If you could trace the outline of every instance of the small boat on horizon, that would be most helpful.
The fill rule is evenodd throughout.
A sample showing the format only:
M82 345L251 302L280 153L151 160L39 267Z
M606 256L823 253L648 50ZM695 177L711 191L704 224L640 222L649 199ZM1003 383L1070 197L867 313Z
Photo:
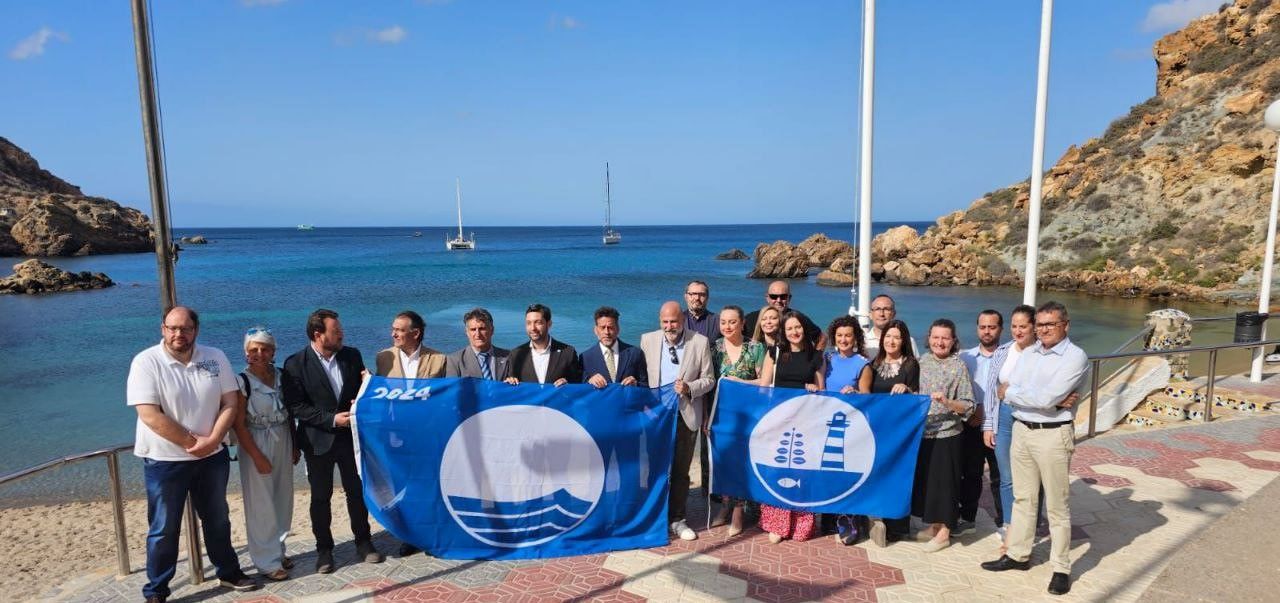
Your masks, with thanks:
M296 229L300 231L310 231L314 230L314 226L309 224L298 224Z
M457 207L458 229L456 237L450 238L446 238L446 250L475 250L475 240L474 233L472 233L470 239L464 238L462 225L461 210L460 178L456 180L456 201Z
M606 163L606 208L604 230L602 240L604 245L612 245L620 243L621 239L621 234L613 229L611 223L611 197L609 167L608 161Z

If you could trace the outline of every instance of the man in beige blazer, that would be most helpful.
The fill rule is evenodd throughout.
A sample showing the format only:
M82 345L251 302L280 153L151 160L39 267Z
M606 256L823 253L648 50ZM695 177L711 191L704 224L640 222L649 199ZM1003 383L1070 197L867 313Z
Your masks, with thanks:
M421 345L425 332L425 323L421 316L413 311L407 310L398 314L392 323L391 332L393 346L379 352L376 357L376 375L397 378L438 378L444 376L446 355Z
M668 301L662 305L660 312L660 329L642 335L640 345L647 364L648 380L651 387L672 385L680 398L679 407L680 417L677 421L675 451L670 478L669 525L671 534L685 540L695 540L697 535L686 523L686 505L690 484L690 471L697 435L704 424L704 399L713 389L716 382L708 341L704 336L685 328L684 316L678 301Z
M419 314L411 310L406 310L398 314L393 321L391 331L393 346L379 352L376 357L376 375L384 377L401 378L444 378L446 355L430 348L421 345L425 332L425 322ZM401 558L416 553L420 549L405 541L400 545L398 553Z

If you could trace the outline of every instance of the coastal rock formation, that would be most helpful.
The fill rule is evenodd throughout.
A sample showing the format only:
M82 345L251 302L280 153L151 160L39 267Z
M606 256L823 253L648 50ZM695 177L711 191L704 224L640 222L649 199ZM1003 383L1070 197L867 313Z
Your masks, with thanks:
M829 266L839 256L852 254L853 250L849 243L842 240L834 240L821 233L816 233L807 238L796 246L809 256L809 266L814 267L820 267Z
M1276 135L1263 127L1262 114L1269 100L1280 96L1280 1L1237 0L1159 40L1154 51L1157 67L1155 95L1112 123L1101 136L1069 149L1046 173L1043 183L1039 277L1040 287L1114 296L1199 299L1226 302L1256 299L1257 271L1265 245L1266 212L1275 168ZM882 234L873 241L873 278L904 285L1021 285L1025 259L1030 184L1026 181L986 194L964 210L941 217L922 234L904 225Z
M208 244L208 240L202 235L196 235L194 236L187 236L181 237L180 242L195 245L203 245Z
M47 293L96 289L113 286L114 282L104 274L85 271L78 273L71 273L37 259L31 259L13 266L14 274L0 280L0 294L26 294Z
M817 276L816 283L823 286L839 287L848 288L853 286L854 282L853 276L847 273L829 269L822 272Z
M810 267L810 256L797 245L781 240L770 244L762 243L757 246L754 252L754 267L748 275L749 278L806 278Z
M719 260L741 260L748 259L752 257L742 250L735 248L726 252L716 255L714 259Z
M40 167L34 158L5 138L0 137L0 256L62 256L151 251L153 247L150 221L140 211L120 205L108 199L85 196L79 188L60 179Z

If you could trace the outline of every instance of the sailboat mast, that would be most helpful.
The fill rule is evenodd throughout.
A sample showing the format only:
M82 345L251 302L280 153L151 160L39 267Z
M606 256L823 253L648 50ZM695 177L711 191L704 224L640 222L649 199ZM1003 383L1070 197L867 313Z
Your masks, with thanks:
M460 199L460 177L456 181L456 200L457 206L458 228L458 238L462 239L464 235L463 234Z
M607 234L611 230L611 191L609 169L609 165L606 161L606 215L605 230Z

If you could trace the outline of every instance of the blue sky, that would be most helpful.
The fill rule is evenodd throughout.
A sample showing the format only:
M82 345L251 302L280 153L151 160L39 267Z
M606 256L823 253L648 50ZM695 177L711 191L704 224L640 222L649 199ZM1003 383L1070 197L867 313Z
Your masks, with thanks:
M854 209L860 2L759 1L647 2L430 0L359 3L315 0L154 0L153 11L175 226L434 225L451 222L454 177L462 178L465 217L470 225L598 224L602 217L604 162L611 162L616 224L804 222L851 220ZM1040 3L1033 0L948 1L884 0L878 3L874 220L928 220L967 205L979 195L1029 176ZM149 209L128 0L2 0L0 78L0 133L32 153L45 167L89 193ZM1046 165L1154 93L1153 42L1195 16L1217 9L1219 0L1058 0L1055 12Z

